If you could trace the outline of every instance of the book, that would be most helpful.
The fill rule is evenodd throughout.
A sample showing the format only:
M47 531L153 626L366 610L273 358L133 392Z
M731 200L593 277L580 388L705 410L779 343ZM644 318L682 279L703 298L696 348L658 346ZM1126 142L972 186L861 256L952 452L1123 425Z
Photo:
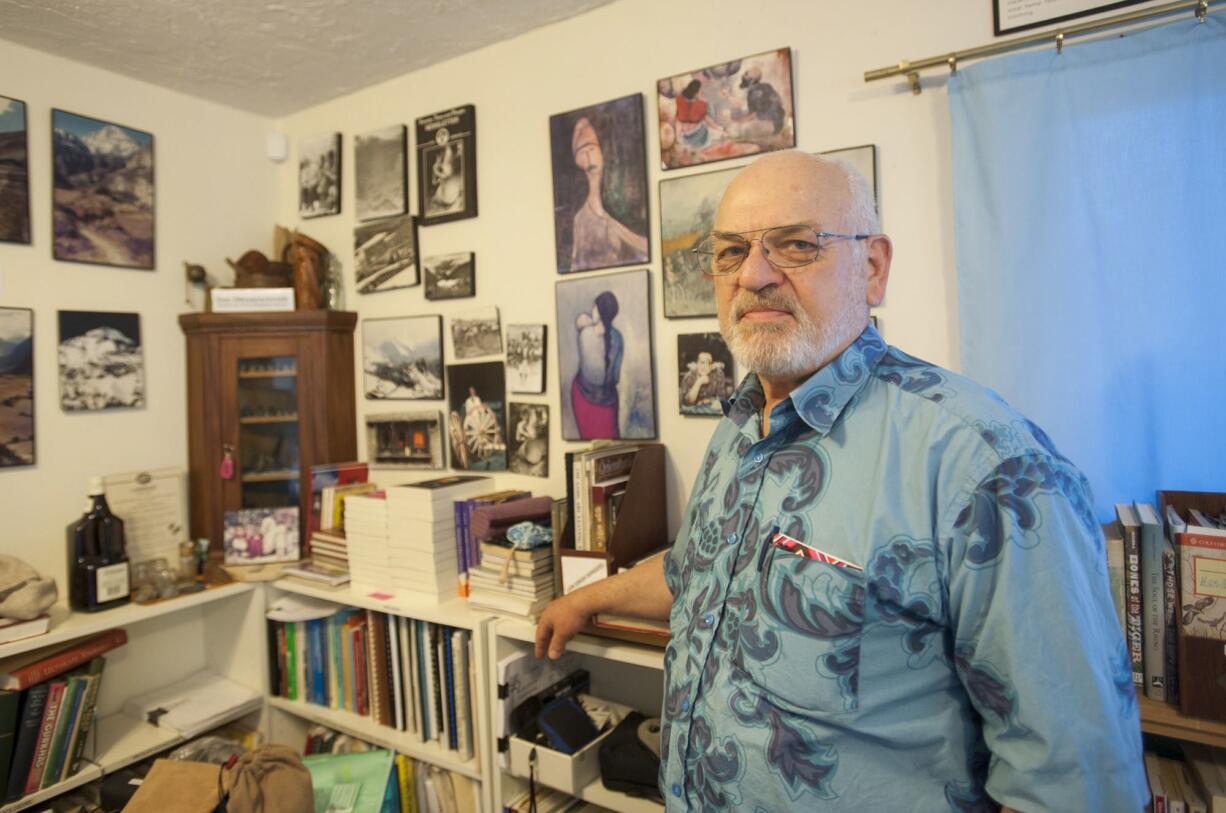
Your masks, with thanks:
M1126 618L1125 631L1132 667L1134 685L1141 690L1145 687L1144 670L1144 643L1141 578L1140 522L1133 507L1127 504L1117 504L1115 508L1123 539L1125 566L1125 588Z
M311 495L305 527L310 534L320 530L320 522L323 488L355 482L366 482L368 478L368 464L363 462L345 462L313 465L309 468L308 487Z
M306 560L285 568L281 571L282 575L307 581L326 584L330 586L337 586L348 583L351 575L345 570L311 560Z
M389 623L388 634L388 660L390 667L391 696L393 709L393 724L396 729L401 731L405 730L404 698L401 683L399 648L400 637L399 633L401 618L394 615L390 615L386 617Z
M26 782L35 753L50 688L50 683L42 683L34 686L24 693L24 700L14 748L11 766L9 770L5 798L6 802L14 801L24 795Z
M1180 633L1178 639L1178 660L1181 674L1179 702L1181 711L1189 716L1226 721L1226 690L1222 687L1226 678L1226 654L1222 653L1226 633L1221 622L1226 613L1226 532L1214 529L1196 528L1190 525L1185 532L1177 534L1180 562Z
M471 667L470 634L467 630L453 630L451 634L456 687L455 694L456 724L457 729L456 748L463 759L471 759L474 753L473 730L474 721L471 713L473 688L470 678Z
M83 678L75 674L68 677L60 709L49 745L45 769L40 784L40 788L48 788L58 783L64 760L65 738L72 726L74 718L79 712L82 698Z
M75 731L73 732L66 772L63 777L65 779L75 773L82 757L89 734L94 724L97 700L100 691L105 662L104 658L96 657L90 663L87 669L89 683L85 691L79 723Z
M1108 572L1112 597L1122 634L1126 635L1127 619L1125 592L1125 559L1122 527L1118 520L1102 526L1106 548Z
M451 630L443 629L440 633L440 646L442 650L442 655L444 686L445 715L448 723L446 744L448 748L454 750L458 749L458 733L456 729L457 716L456 711L456 691L454 654L452 649Z
M1166 796L1166 808L1168 813L1188 813L1186 799L1183 793L1179 775L1174 760L1168 758L1158 757L1158 763Z
M1188 777L1204 801L1210 813L1226 813L1226 771L1214 758L1214 749L1201 743L1183 742L1181 746L1183 751Z
M24 794L34 793L40 789L42 777L45 770L50 748L56 725L62 707L64 694L67 684L66 680L61 679L51 682L38 735L37 744L24 787Z
M616 511L626 490L629 477L626 476L608 484L591 486L592 513L592 550L603 551L607 549L609 539L611 539L615 520Z
M1145 769L1152 799L1151 804L1153 813L1168 813L1166 805L1167 800L1165 784L1163 778L1159 757L1155 754L1147 751L1143 755Z
M50 626L50 616L44 613L36 618L24 621L15 619L0 619L0 645L32 637L46 633Z
M113 629L88 638L18 656L0 663L0 690L21 690L67 672L127 642L127 633L122 629Z
M1142 616L1143 626L1145 693L1151 700L1166 702L1165 637L1165 594L1163 578L1163 560L1165 541L1162 524L1153 505L1146 503L1136 503L1135 507L1141 526L1141 571L1143 590Z
M13 754L21 721L21 693L16 691L5 691L0 693L0 781L7 780L12 762Z
M1189 767L1186 762L1172 759L1168 760L1170 769L1169 776L1176 786L1179 794L1183 799L1186 807L1186 813L1209 813L1207 803L1205 798L1192 778Z

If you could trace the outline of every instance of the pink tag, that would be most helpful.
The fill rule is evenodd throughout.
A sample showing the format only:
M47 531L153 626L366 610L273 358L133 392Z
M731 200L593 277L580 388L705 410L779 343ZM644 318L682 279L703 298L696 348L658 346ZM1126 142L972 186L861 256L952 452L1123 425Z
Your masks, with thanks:
M233 459L230 453L226 452L220 465L219 472L220 477L225 480L231 480L234 475L234 464Z
M394 594L389 594L381 592L373 592L368 594L368 597L378 600L383 601L389 600L394 598Z

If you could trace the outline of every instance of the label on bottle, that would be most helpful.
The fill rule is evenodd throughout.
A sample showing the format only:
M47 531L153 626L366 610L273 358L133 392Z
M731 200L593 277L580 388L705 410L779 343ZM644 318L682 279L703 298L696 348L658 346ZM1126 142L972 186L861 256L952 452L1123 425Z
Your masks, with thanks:
M130 594L129 575L129 565L126 562L97 568L95 572L96 584L96 594L98 603L104 603L126 597Z

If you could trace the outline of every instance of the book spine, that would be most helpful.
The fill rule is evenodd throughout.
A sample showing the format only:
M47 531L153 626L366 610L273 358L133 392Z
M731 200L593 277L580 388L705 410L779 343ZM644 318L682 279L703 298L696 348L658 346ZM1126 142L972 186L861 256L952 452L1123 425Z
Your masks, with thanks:
M1179 615L1178 558L1171 541L1163 538L1162 565L1164 596L1163 614L1164 618L1163 654L1165 663L1166 684L1165 689L1166 701L1170 703L1178 703L1179 687L1177 662L1178 658L1177 646Z
M367 634L369 627L364 619L356 628L355 633L354 660L355 682L355 700L358 714L365 716L370 715L370 685L367 664Z
M50 746L63 699L66 683L62 681L55 681L51 685L39 732L37 745L24 788L24 794L33 793L40 789L42 776L45 771Z
M399 651L399 634L401 618L394 615L388 615L388 636L389 674L391 686L391 695L393 710L393 724L396 729L401 731L405 730L404 698L402 690Z
M0 695L0 781L6 781L8 777L21 720L20 715L21 693L16 691L2 691Z
M51 684L43 683L34 686L24 693L24 699L12 762L8 776L8 782L5 801L10 802L20 798L24 794L26 782L36 749Z
M126 643L128 638L124 629L114 629L100 634L64 651L5 675L0 683L0 689L24 689L62 674Z
M298 622L287 622L283 625L286 642L287 676L287 698L291 700L298 700L297 665L297 630Z
M468 595L468 586L467 573L468 569L467 554L467 546L464 531L464 525L463 518L466 501L458 500L453 505L457 559L457 572L458 576L457 595L462 598Z
M86 691L82 711L80 726L72 746L68 776L76 772L83 754L86 743L94 722L97 702L102 680L102 675L105 663L104 659L98 658L96 664L91 663L91 679Z
M605 551L607 547L607 537L605 491L604 487L592 487L591 491L592 517L592 551Z
M342 695L342 708L347 711L354 712L356 705L354 698L354 660L353 655L354 643L352 622L347 621L342 626L342 676L343 680Z
M588 533L590 493L587 488L586 462L578 459L573 468L574 486L574 491L576 502L574 513L574 543L577 550L590 550Z
M1125 630L1132 667L1134 685L1140 690L1145 687L1144 665L1141 556L1139 529L1134 526L1124 528L1126 626Z
M1160 527L1146 522L1141 529L1141 568L1143 588L1143 625L1145 693L1149 699L1165 702L1166 697L1165 679L1165 622L1164 590L1162 566L1163 541Z
M378 650L380 638L378 615L375 611L367 610L366 665L369 687L370 717L376 722L382 724L384 719L384 715L381 705L382 694L380 684L379 663Z
M458 737L456 729L456 696L455 669L452 648L452 631L444 628L440 643L443 650L446 712L448 721L448 739L447 746L452 750L458 750Z
M566 452L564 456L565 478L567 491L565 525L560 547L574 549L576 541L574 534L574 520L575 498L573 480L574 452Z
M274 694L280 694L281 674L280 649L278 642L279 628L279 622L267 618L266 623L266 639L268 643L269 684Z
M66 738L74 723L75 717L79 713L84 678L75 675L68 678L64 694L49 748L46 765L40 785L44 790L58 783L65 757Z

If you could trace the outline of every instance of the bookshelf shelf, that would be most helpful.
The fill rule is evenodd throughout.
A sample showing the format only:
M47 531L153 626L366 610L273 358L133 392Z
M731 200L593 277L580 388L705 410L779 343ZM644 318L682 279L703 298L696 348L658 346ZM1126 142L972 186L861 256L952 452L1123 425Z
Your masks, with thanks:
M281 579L272 584L276 589L346 605L420 620L456 628L474 630L488 615L470 609L466 600L458 598L437 602L433 598L404 591L393 594L384 592L376 593L344 586L335 588L308 583L292 579Z
M1226 723L1184 716L1173 704L1155 701L1139 695L1138 700L1141 718L1141 727L1143 732L1187 741L1191 741L1226 749Z
M567 649L582 654L662 671L664 667L664 650L654 647L621 642L604 638L581 634L574 637L567 645ZM530 622L504 618L497 621L497 633L501 636L529 643L535 643L535 625Z
M378 724L367 717L350 712L278 697L269 697L268 702L271 707L302 718L343 732L360 739L478 780L481 774L477 759L464 760L457 754L433 742L423 743L410 734Z
M618 811L622 813L660 813L664 810L664 806L652 800L630 796L624 793L609 790L604 787L601 780L598 778L586 786L580 794L580 798L587 802L609 810Z
M297 369L289 369L291 370L273 371L261 371L239 372L238 378L243 379L278 378L297 377Z
M293 480L297 480L300 476L297 470L290 469L288 470L283 470L246 474L241 475L241 481L244 483L275 482Z
M33 650L133 624L215 602L252 591L255 587L251 584L235 583L145 605L131 603L121 607L93 614L71 612L66 606L58 604L50 610L51 627L45 634L0 645L0 660Z
M295 413L287 415L261 416L253 416L241 417L238 421L243 425L258 425L269 424L294 423L298 421L298 415Z

